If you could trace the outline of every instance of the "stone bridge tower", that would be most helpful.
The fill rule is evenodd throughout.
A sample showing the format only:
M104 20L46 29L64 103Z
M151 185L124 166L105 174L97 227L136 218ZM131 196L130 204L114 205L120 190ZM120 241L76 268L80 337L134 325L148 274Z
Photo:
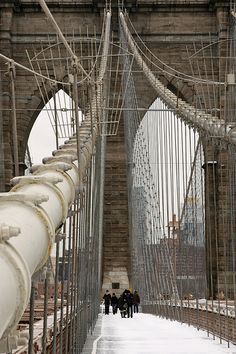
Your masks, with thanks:
M192 74L187 55L186 47L201 47L203 43L209 43L209 33L211 42L226 39L230 1L216 0L191 0L187 2L183 0L159 0L155 1L143 0L127 0L123 3L138 34L154 54L164 62L182 73ZM128 208L126 178L126 158L125 153L123 124L121 122L118 135L107 139L105 191L104 230L104 287L108 288L117 287L123 288L128 286L129 268L128 215ZM36 0L0 0L0 52L25 66L29 65L26 53L33 45L36 51L40 50L41 44L47 41L49 33L53 37L54 32ZM90 34L96 25L97 33L101 33L102 19L105 1L99 0L47 0L48 5L62 31L69 36L73 35L75 39L88 28ZM24 174L24 158L29 134L40 110L44 105L35 81L21 69L17 68L15 78L17 113L17 142L19 153L19 173ZM14 154L11 121L11 88L9 79L6 75L8 68L1 59L0 82L0 185L1 191L9 190L9 180L14 176ZM146 83L142 73L137 71L134 75L134 80L139 104L141 108L148 108L156 97L155 93ZM177 79L170 79L163 74L158 76L166 86L189 102L193 103L195 98L193 85L186 80L179 88ZM114 40L118 40L117 6L116 1L112 1L113 15L112 23L114 35ZM219 59L215 75L219 80L222 75L221 60ZM220 53L224 53L225 47L219 43L218 49ZM114 86L109 93L113 94ZM214 262L213 258L208 262Z

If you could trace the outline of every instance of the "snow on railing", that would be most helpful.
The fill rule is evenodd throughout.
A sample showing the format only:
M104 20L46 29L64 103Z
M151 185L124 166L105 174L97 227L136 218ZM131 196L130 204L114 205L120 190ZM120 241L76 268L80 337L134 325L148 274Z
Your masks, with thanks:
M215 313L223 315L229 317L235 318L235 306L233 301L224 301L200 299L192 300L179 300L169 299L167 300L160 300L144 301L144 305L150 306L160 306L166 306L184 308L188 308L202 311L206 311Z

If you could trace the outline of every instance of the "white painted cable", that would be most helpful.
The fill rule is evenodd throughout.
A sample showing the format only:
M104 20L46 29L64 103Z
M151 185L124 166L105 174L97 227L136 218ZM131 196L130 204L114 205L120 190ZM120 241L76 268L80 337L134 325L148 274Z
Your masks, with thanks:
M229 125L226 125L224 121L217 118L201 110L197 109L191 105L179 98L163 85L155 76L144 61L138 51L135 43L131 35L126 23L124 16L122 12L120 12L119 15L122 27L124 31L125 36L129 46L140 69L142 69L145 76L150 84L154 89L157 93L158 97L171 109L175 109L175 113L188 124L198 129L198 131L203 131L208 132L210 137L215 137L220 138L224 140L233 144L236 144L236 133L233 126Z

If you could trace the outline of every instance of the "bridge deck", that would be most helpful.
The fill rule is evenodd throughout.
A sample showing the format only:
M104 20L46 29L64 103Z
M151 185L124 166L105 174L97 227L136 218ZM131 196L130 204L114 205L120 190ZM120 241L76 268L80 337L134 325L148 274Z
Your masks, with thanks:
M219 339L213 340L212 337L208 337L206 332L198 331L194 328L174 321L170 321L146 314L135 314L132 319L128 318L122 319L119 314L113 315L110 313L109 317L101 314L100 313L93 335L89 336L86 343L82 354L155 354L190 354L221 354L226 353L231 354L236 352L235 346L227 347L227 343L219 344Z

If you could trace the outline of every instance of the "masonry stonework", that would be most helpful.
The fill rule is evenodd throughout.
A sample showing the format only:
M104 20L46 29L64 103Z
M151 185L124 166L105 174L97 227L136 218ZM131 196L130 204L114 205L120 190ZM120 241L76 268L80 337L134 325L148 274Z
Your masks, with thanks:
M128 277L129 269L129 258L128 211L127 171L126 162L126 156L124 136L124 125L122 120L119 127L118 134L107 138L106 156L105 165L105 185L104 208L104 228L103 251L103 290L110 289L120 294L127 288L129 288L129 281ZM118 289L112 289L112 284L116 283L119 285Z

